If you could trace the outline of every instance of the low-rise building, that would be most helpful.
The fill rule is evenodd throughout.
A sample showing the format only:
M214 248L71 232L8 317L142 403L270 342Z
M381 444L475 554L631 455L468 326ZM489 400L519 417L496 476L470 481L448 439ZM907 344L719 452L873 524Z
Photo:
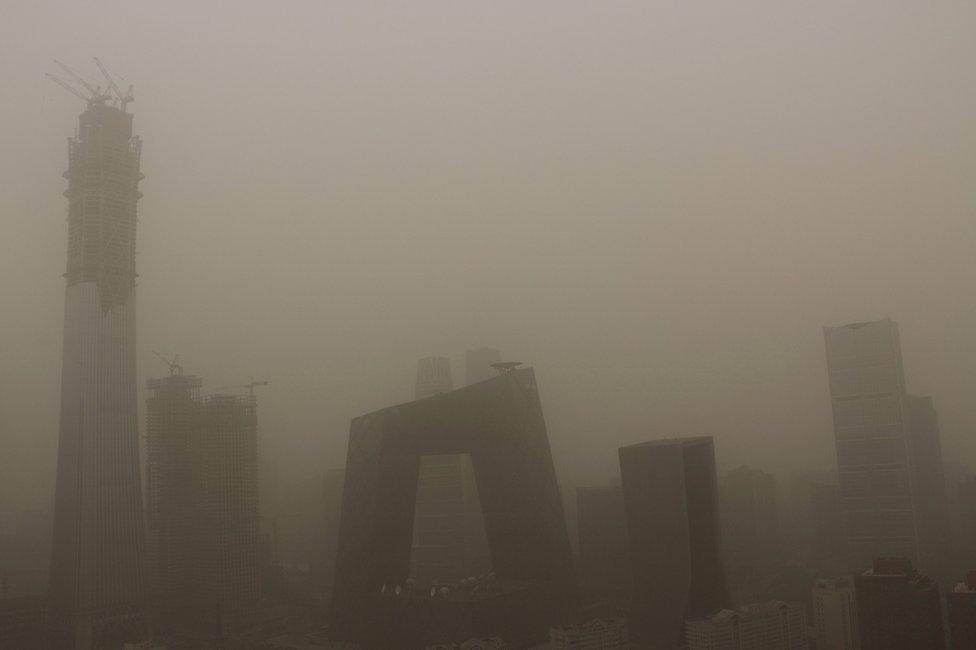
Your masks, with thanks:
M814 630L817 650L856 650L860 648L854 584L851 578L817 580L812 591L813 601Z
M688 650L807 650L808 646L805 611L801 605L785 603L781 601L771 601L766 603L749 605L734 609L724 609L709 617L685 621L685 642Z
M607 619L597 618L584 623L559 626L550 628L550 647L554 650L615 650L629 647L626 619L620 618Z

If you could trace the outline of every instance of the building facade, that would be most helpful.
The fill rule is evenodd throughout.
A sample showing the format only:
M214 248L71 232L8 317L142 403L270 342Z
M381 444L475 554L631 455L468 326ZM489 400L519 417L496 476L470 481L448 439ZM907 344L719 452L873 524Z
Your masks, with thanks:
M790 604L779 601L771 601L767 603L749 605L734 610L726 609L704 618L690 620L685 623L686 650L807 650L808 646L805 615L802 605Z
M814 631L817 650L859 650L860 644L857 616L854 584L851 578L817 580L812 591L813 601Z
M856 566L867 566L873 558L883 556L918 557L918 543L913 502L909 447L909 425L905 400L905 384L897 323L887 319L824 329L844 527L852 562Z
M919 566L921 570L940 581L950 579L956 575L952 570L952 546L949 523L949 508L942 451L939 419L931 397L906 395L905 399L909 425L909 449L911 456L913 495L919 543Z
M946 598L948 613L948 622L953 650L963 650L969 648L976 648L976 571L969 571L965 581L957 584L954 589L946 594Z
M742 466L728 473L722 482L719 490L722 522L722 546L730 579L735 583L755 573L767 569L780 557L782 546L780 519L776 483L773 476L759 469Z
M139 197L141 141L132 135L132 114L94 100L80 117L77 136L69 140L68 190L68 234L61 402L53 540L49 590L53 643L59 648L86 648L142 640L146 634L147 591L146 550L140 468L135 375L135 265L136 207Z
M620 618L603 619L597 618L584 623L550 627L550 647L554 650L622 650L630 647L626 619Z
M681 642L685 620L705 617L731 605L721 557L719 513L714 447L712 437L694 437L652 441L620 448L619 455L625 508L627 516L633 583L629 624L631 636L639 642L668 648Z
M411 558L411 573L417 580L427 581L452 582L490 570L490 560L470 454L444 454L433 456L421 456L419 467L417 499L414 523L414 540ZM415 391L416 399L422 399L454 390L450 362L447 357L425 357L418 361Z
M147 380L146 437L146 520L148 539L149 570L155 629L164 630L175 625L183 618L193 592L196 554L202 541L199 537L195 498L194 458L191 449L200 424L201 406L199 391L202 383L200 377L184 375L180 372L161 379Z
M191 448L196 460L194 487L198 528L200 537L199 562L195 577L195 602L199 619L213 623L219 634L225 634L245 625L243 618L260 595L259 557L258 470L256 400L254 396L210 395L201 404L201 422Z
M577 521L579 552L579 570L581 586L586 594L615 602L628 602L630 597L631 579L630 553L627 529L627 518L621 486L585 487L577 489Z
M874 561L872 569L854 577L858 629L860 633L861 650L944 650L945 643L940 594L938 585L915 571L910 560L906 558L879 558Z

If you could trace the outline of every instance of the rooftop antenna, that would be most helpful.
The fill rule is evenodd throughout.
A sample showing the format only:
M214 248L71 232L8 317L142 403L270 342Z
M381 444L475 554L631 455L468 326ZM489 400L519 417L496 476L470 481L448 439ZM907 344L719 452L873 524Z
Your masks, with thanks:
M153 354L161 360L168 366L171 376L182 376L183 372L183 368L179 362L179 354L174 354L171 359L160 353L154 350L153 349Z
M109 87L117 97L121 110L125 112L128 103L134 101L132 84L129 85L125 94L123 94L103 63L97 57L93 57L94 62L108 83Z

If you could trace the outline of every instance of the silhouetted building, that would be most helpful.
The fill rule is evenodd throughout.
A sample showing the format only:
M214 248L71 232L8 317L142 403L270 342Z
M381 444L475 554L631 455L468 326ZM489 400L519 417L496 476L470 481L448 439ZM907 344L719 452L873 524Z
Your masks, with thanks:
M785 552L792 553L792 557L801 558L815 566L827 563L836 563L845 558L846 541L840 507L840 498L836 472L808 472L791 476L789 486L789 503L787 524L784 528L784 538L787 542Z
M627 517L633 581L631 613L629 621L631 636L638 641L670 648L681 641L685 620L705 617L731 605L721 559L718 502L714 448L712 437L694 437L652 441L620 448L619 454L624 500Z
M146 521L148 537L149 572L156 630L169 628L183 616L190 605L196 568L196 555L201 543L195 507L193 442L199 428L201 406L199 392L202 383L200 377L184 375L180 372L161 379L147 380L146 475Z
M946 594L946 598L948 613L948 622L953 650L964 650L976 648L976 571L969 571L965 581L957 584L954 589Z
M686 650L806 650L809 646L807 636L805 614L802 606L778 601L771 601L767 603L749 605L736 609L724 609L708 617L690 620L685 623Z
M780 558L782 548L780 519L775 480L773 476L761 470L743 466L728 472L719 489L721 509L722 531L722 546L729 575L734 581L739 581L754 573L768 568Z
M13 598L0 598L0 648L15 650L45 650L51 646L47 645L46 632L46 616L47 610L45 598L39 596L22 596Z
M626 619L620 618L607 619L597 618L583 623L558 626L550 628L550 647L554 650L610 650L625 649L630 647Z
M916 572L907 558L876 558L872 569L854 577L858 628L860 633L861 650L944 650L945 642L939 590L937 584Z
M586 593L613 601L628 602L630 597L631 579L630 553L627 532L627 521L622 488L618 486L586 487L577 489L577 498L579 554L579 569L581 585Z
M548 634L548 628L573 599L574 570L534 372L523 368L465 388L371 413L351 421L333 603L334 634L340 639L357 640L369 647L423 647L426 643L455 642L488 633L525 643ZM479 488L497 586L450 597L398 588L408 584L414 507L416 503L420 456L426 455L470 453ZM438 630L446 630L447 639L429 638Z
M469 454L444 454L420 458L412 556L412 575L421 580L456 581L473 574L486 571L491 568L471 459ZM453 387L449 359L442 357L427 357L418 362L415 398L420 399L451 391Z
M972 549L976 548L976 478L970 468L959 462L951 461L944 464L944 469L950 526L950 536L952 544L953 572L955 576L964 573L972 566L973 554Z
M854 584L851 578L817 580L813 589L813 610L816 650L857 650L861 647L858 627Z
M499 373L491 365L502 361L500 350L484 347L467 351L465 357L466 368L465 385L469 385L490 379Z
M436 644L427 646L424 650L506 650L512 647L499 637L482 637L480 638L472 638L460 643L456 643Z
M34 510L0 514L0 599L45 595L48 587L48 576L51 558L51 516L49 511Z
M836 559L844 554L846 541L844 533L843 517L841 508L840 487L837 483L818 483L811 486L811 507L812 519L808 521L813 533L812 553L815 560L822 561Z
M905 398L905 385L897 325L889 319L879 321L824 328L830 390L832 402L842 510L846 535L854 564L862 566L879 556L899 556L918 559L918 545L910 469L909 424Z
M453 385L450 361L447 357L432 356L420 359L417 366L415 390L415 399L421 399L453 390Z
M338 540L345 474L344 468L327 470L324 479L324 540L323 544L324 564L324 585L329 596L331 596L335 575Z
M195 575L195 604L200 620L210 623L219 635L240 627L248 610L256 601L260 592L258 529L258 472L256 399L252 396L210 395L202 403L202 423L191 447L197 463L195 489L197 503L196 512L200 534L199 566Z
M132 135L132 115L94 100L80 117L78 135L68 141L68 232L61 407L49 599L54 646L61 648L85 648L145 639L147 600L146 549L141 486L136 395L135 245L141 141Z
M909 419L910 445L916 519L919 541L919 565L921 570L940 579L947 579L954 574L951 569L951 546L945 473L941 448L939 420L931 398L907 395L905 401Z

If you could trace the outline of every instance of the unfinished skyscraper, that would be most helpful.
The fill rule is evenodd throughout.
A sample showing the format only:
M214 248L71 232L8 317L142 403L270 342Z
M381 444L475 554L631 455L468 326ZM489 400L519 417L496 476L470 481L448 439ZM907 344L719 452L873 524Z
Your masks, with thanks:
M146 553L138 442L135 364L135 245L141 141L132 135L132 115L105 103L106 97L95 96L80 117L77 136L68 140L68 228L61 406L50 589L50 605L55 648L117 647L124 641L144 638L147 591Z
M192 444L200 426L200 378L178 372L164 378L148 380L146 447L147 494L146 505L151 593L158 630L166 630L182 621L190 604L196 568L196 554L201 541L198 534L196 517Z

